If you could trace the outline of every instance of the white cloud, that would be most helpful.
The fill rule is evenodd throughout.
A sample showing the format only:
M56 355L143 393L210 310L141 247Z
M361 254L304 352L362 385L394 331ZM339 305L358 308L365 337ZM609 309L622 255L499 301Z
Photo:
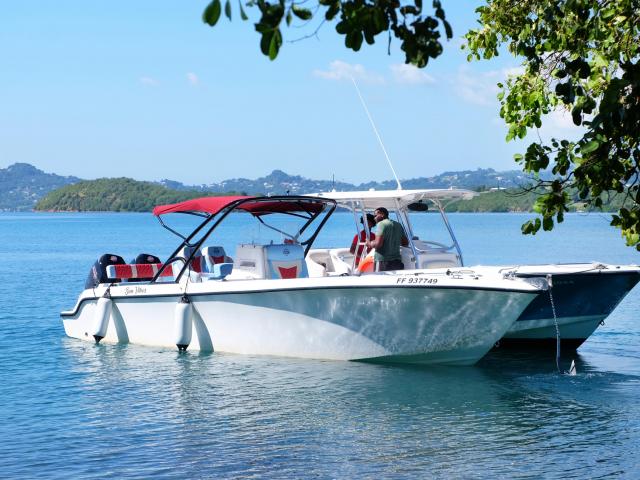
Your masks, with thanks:
M351 78L361 81L365 83L381 84L385 83L384 77L374 72L367 71L363 65L357 64L352 65L336 59L335 61L331 62L328 70L314 70L313 75L320 78L336 81L343 80L351 80Z
M499 91L497 83L502 82L508 77L521 74L524 70L520 67L513 67L483 72L476 72L464 64L459 69L454 83L456 93L464 100L475 105L488 106L497 106L498 102L496 97Z
M199 84L199 78L196 74L192 72L188 72L186 75L188 81L190 85L195 86Z
M549 126L555 129L567 130L568 129L576 129L577 127L573 122L571 114L565 109L556 109L546 116L544 119L545 122L548 122Z
M573 122L572 117L569 111L563 108L558 108L542 118L542 125L538 132L544 141L549 141L553 138L566 138L571 140L575 140L581 137L584 132L585 127L581 126L576 126Z
M145 76L139 78L139 80L142 85L154 87L159 85L159 81L151 77Z
M396 83L403 84L419 85L420 84L434 84L436 79L422 70L410 64L394 64L390 66L393 77Z
M512 76L517 76L521 75L526 72L523 66L517 66L515 67L511 67L502 69L500 72L501 72L505 79Z
M473 72L468 66L461 66L458 71L455 83L455 88L456 92L463 100L476 105L487 106L496 104L496 96L498 92L498 88L496 84L498 81L497 71L493 71L481 73Z

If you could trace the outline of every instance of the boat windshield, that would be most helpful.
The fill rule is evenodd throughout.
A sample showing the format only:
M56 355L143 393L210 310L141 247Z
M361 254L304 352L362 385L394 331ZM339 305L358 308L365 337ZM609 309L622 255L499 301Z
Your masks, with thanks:
M416 206L402 204L388 205L389 218L402 224L408 239L413 240L420 240L438 244L439 248L454 249L456 242L447 217L444 213L444 206L438 201L427 201ZM357 232L366 230L361 219L368 214L373 214L375 209L358 201L354 201L349 203L345 202L340 204L351 212L350 229L351 235L355 234L354 224ZM334 243L331 239L328 243L332 245ZM374 225L372 232L376 231Z
M328 264L319 250L324 249L351 266L349 271L354 271L358 267L365 257L371 255L371 248L365 248L366 241L377 233L374 224L369 232L364 220L379 207L385 207L389 212L389 218L401 223L409 244L400 250L405 268L412 266L416 268L434 268L463 265L462 253L449 220L444 211L445 204L452 199L473 197L474 193L462 190L414 190L412 191L392 191L332 192L317 194L323 197L334 198L347 214L333 216L331 231L340 232L339 238L320 236L317 242L318 248L314 255L319 264ZM337 223L342 228L334 228Z
M413 212L408 214L409 221L412 229L412 238L415 240L421 240L439 243L448 246L452 246L453 240L450 233L447 229L442 217L437 210L425 212Z

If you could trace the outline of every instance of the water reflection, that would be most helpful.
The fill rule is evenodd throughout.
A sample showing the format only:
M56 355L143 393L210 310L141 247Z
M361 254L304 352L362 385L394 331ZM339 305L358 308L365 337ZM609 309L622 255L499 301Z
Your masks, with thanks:
M577 476L587 462L591 473L612 474L614 468L633 468L623 454L637 438L637 410L633 396L618 387L637 382L637 377L599 372L586 360L577 355L578 376L557 375L552 354L493 352L475 368L425 368L218 354L178 353L166 350L124 345L86 346L83 342L67 341L64 349L84 395L79 398L86 422L113 441L123 445L107 458L115 465L134 461L149 462L163 451L150 474L165 474L175 462L186 465L181 473L202 476L202 467L231 476L262 475L276 471L283 477L297 477L310 471L320 476L345 476L347 464L354 475L402 475L427 471L440 475L473 476L477 468L489 469L506 464L508 474L528 475L533 464L539 464L537 474L551 470ZM604 442L611 446L594 453L592 446ZM621 431L621 426L631 424L633 430Z

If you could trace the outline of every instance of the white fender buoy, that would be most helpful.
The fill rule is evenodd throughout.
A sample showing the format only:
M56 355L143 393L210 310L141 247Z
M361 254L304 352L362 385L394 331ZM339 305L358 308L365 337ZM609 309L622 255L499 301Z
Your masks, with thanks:
M109 320L112 310L112 300L108 297L102 297L98 299L96 310L94 316L94 325L93 336L96 343L99 343L106 335Z
M191 342L192 334L192 306L187 297L183 297L176 306L174 316L174 321L175 325L174 330L175 335L174 338L179 351L185 351Z

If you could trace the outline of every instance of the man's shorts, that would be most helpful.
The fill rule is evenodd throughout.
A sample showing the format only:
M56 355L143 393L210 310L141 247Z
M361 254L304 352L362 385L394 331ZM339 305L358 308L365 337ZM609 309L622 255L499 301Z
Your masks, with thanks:
M390 261L380 261L376 262L376 271L385 271L402 270L404 269L404 265L401 260L392 260Z

